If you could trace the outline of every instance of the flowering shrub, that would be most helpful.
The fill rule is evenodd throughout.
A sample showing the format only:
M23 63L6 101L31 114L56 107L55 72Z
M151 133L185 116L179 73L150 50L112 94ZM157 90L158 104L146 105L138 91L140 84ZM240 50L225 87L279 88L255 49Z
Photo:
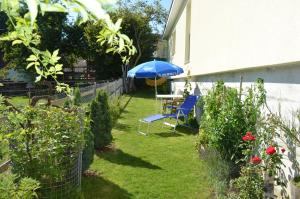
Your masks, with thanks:
M199 142L202 145L212 147L218 151L227 161L234 163L244 157L242 152L245 146L241 145L243 140L246 141L255 141L253 135L249 133L244 136L242 140L243 133L249 131L256 131L257 122L260 117L260 110L265 101L265 91L263 87L263 80L258 80L256 84L246 90L246 92L225 86L224 82L218 81L205 97L204 95L198 105L204 110L201 120L199 132Z
M243 141L252 141L256 140L256 137L252 135L252 132L246 132L246 135L242 137Z
M262 160L261 158L257 156L253 156L251 159L251 163L254 164L260 164Z
M266 153L269 155L272 155L277 152L276 151L275 147L271 146L266 149Z
M240 177L232 181L232 187L236 190L235 197L241 199L259 199L263 198L263 188L264 184L262 174L262 164L263 160L260 156L255 154L256 149L258 144L256 137L252 132L248 131L243 137L242 135L242 140L245 142L240 145L244 148L242 152L244 156L241 160L244 164L241 170Z
M262 140L254 136L252 132L247 132L241 139L245 142L241 144L241 147L244 147L243 153L244 157L241 161L245 163L241 170L241 175L238 179L233 180L232 185L237 191L236 196L238 198L251 198L256 199L262 198L264 185L263 180L263 171L265 171L269 176L273 176L279 185L283 183L275 176L278 170L282 164L282 155L285 151L284 147L280 149L278 145L274 143L265 148L264 147L260 153L258 150ZM278 152L281 151L281 153Z
M263 197L263 188L264 184L262 176L258 171L257 173L257 168L253 167L243 167L241 171L241 176L238 178L232 181L232 186L236 191L237 192L233 195L236 196L233 198L244 199L262 199Z
M274 176L278 173L277 171L281 169L281 165L283 165L282 158L285 151L285 149L281 147L281 151L279 146L274 144L270 146L265 149L265 153L263 153L264 162L265 166L264 170L266 171L269 176ZM279 178L275 177L275 181L276 180L278 184L282 184L282 183Z

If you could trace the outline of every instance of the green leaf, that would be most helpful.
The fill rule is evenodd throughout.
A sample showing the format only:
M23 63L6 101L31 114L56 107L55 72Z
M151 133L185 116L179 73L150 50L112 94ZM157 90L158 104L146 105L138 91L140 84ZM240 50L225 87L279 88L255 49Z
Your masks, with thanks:
M35 65L35 62L32 62L28 64L26 68L27 69L28 69L32 66Z
M119 40L119 51L121 52L124 48L124 41L121 37Z
M29 58L26 59L26 61L37 61L39 59L34 55L30 55Z
M38 1L36 0L26 0L27 5L29 10L31 21L31 25L33 25L38 13Z
M58 53L59 53L59 49L58 49L54 51L52 55L52 57L57 57Z
M123 38L126 42L130 43L130 39L127 35L123 34L119 34L119 37Z
M82 5L94 16L98 19L104 19L108 16L107 15L105 11L102 7L100 2L97 0L88 0L90 1L82 0L75 0L76 3L77 1L77 3Z
M115 24L115 31L116 31L120 30L122 21L122 19L118 19L116 23Z
M116 50L113 48L108 48L106 51L106 53L114 52Z
M22 40L15 40L12 42L12 46L23 43Z
M47 3L40 3L40 5L42 13L47 12L67 12L66 8L62 5L58 3L51 4Z
M37 76L35 82L37 82L41 81L42 76L41 78L41 76Z
M62 70L62 66L64 65L61 64L56 64L55 67L56 72L57 71L61 71Z
M38 66L35 66L36 73L39 75L43 75L43 71L41 70L40 69Z

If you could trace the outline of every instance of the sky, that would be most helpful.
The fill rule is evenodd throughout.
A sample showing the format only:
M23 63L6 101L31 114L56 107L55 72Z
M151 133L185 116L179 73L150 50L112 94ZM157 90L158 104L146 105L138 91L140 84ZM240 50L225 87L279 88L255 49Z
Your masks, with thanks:
M167 9L168 12L171 5L172 1L173 0L161 0L162 5Z

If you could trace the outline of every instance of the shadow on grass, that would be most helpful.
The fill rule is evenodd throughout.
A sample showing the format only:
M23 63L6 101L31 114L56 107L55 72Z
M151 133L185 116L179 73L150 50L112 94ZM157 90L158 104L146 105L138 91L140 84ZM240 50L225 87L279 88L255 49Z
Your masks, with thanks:
M82 184L81 197L79 198L86 199L100 199L98 198L105 199L118 199L122 198L123 199L127 199L132 198L132 194L128 193L125 189L123 189L117 185L99 176L92 176L90 177L83 177L82 180Z
M113 128L119 131L126 131L127 132L131 129L130 125L125 124L117 122L114 126Z
M134 167L138 167L150 169L162 169L161 167L154 165L138 157L136 157L127 153L126 153L119 149L116 150L116 151L108 153L98 153L97 156L106 160L113 163L118 164L130 166Z
M177 128L176 126L176 130L177 132L189 135L195 135L199 133L199 129L196 129L189 127L181 125L180 124Z
M122 115L122 112L123 114L126 110L126 106L127 107L132 98L132 96L130 96L126 103L124 105L121 109L121 111L120 115Z
M152 99L155 99L155 91L151 89L147 89L143 90L139 90L135 92L130 93L130 95L136 98Z
M166 132L156 133L154 134L159 136L162 137L178 137L183 136L183 135L177 132L173 132L173 128L172 130Z

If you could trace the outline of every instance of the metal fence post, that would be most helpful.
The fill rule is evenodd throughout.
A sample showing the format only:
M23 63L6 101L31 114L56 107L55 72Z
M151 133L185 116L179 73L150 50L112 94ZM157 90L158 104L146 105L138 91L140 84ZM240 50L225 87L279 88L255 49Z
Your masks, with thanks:
M97 84L98 83L94 82L94 97L96 97L96 96L97 92L96 94L97 90Z
M113 84L113 88L114 96L117 97L116 84L117 81L114 81Z
M124 91L123 88L124 88L123 85L123 81L124 83L123 78L120 78L119 82L120 80L120 83L121 87L120 85L120 91L121 93L120 94L122 95Z
M109 89L109 81L107 81L106 84L106 91L110 98L111 93Z

